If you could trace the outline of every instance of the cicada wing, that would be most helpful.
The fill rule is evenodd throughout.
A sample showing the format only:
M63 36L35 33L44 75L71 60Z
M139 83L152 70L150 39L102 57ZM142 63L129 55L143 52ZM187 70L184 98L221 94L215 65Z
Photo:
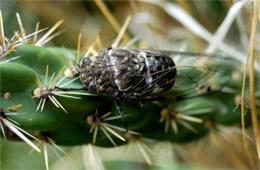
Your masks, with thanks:
M193 52L184 52L180 51L166 50L159 50L145 49L141 49L129 48L128 50L132 51L130 52L138 53L142 52L148 54L146 55L161 56L182 56L189 57L187 56L192 57L208 57L212 55L210 55L205 53Z
M133 53L137 54L141 52L146 54L148 58L152 56L169 57L173 60L176 65L170 68L168 67L153 73L155 78L149 83L144 83L151 75L144 76L142 80L137 83L126 93L129 98L135 99L139 98L144 100L148 99L150 100L164 97L173 97L180 100L182 99L194 97L221 90L228 82L231 78L231 74L230 70L231 66L230 63L235 63L227 60L219 55L215 58L212 57L216 55L209 55L201 53L192 53L186 52L168 51L148 50L142 49L129 49ZM177 76L171 76L171 79L169 80L169 73L174 71L172 70L177 70ZM167 88L171 85L172 88ZM165 79L168 79L166 82Z
M150 81L152 82L146 83L137 83L135 87L129 94L130 94L129 96L135 97L143 100L160 98L162 97L165 91L170 89L175 79L173 79L169 80L169 76L168 74L173 70L169 69L168 70L164 70L164 72L161 72L159 71L155 73L154 73L150 75L156 74L160 75ZM146 82L147 78L149 78L150 77L145 77L139 82ZM169 81L164 81L167 80Z
M198 66L190 66L197 64L195 62L191 62L191 64L181 64L174 67L164 71L163 73L158 71L159 72L153 73L160 75L157 79L153 79L150 83L142 86L138 86L134 89L132 93L137 93L141 94L139 98L145 100L149 99L149 100L153 99L155 100L163 98L174 98L177 100L181 100L195 97L222 90L228 83L231 79L232 73L232 67L228 64L221 62L221 63L211 60L211 64L205 64L202 66L197 65ZM176 77L172 81L174 82L172 87L167 90L160 91L157 93L152 93L152 91L155 91L155 88L165 87L168 82L163 80L168 78L167 73L171 71L171 69L177 68L177 73Z
M187 66L179 67L178 70L178 74L174 85L167 95L172 96L173 96L178 100L194 97L217 91L219 91L228 83L231 78L231 74L228 73L223 67L219 67L219 65L212 65L208 66Z

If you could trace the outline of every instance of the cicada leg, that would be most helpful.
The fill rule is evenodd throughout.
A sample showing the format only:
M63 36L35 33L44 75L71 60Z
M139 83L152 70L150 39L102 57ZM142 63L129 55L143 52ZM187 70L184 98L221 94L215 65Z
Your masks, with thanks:
M116 110L117 109L120 115L123 122L124 127L125 127L126 132L128 132L128 126L124 116L124 113L121 106L121 101L117 98L116 97L114 101L115 101Z

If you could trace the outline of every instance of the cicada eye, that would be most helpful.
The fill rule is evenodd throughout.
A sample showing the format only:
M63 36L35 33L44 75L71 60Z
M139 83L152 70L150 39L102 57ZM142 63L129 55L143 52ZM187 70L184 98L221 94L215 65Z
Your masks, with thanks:
M97 87L95 83L93 82L91 82L88 86L88 91L93 92L97 92Z
M91 61L90 58L91 57L85 57L83 60L84 63L89 63Z

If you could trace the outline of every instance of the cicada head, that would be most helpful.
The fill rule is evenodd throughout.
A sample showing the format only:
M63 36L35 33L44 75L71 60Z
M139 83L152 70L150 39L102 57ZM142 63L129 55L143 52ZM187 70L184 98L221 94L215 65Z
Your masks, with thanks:
M108 64L106 56L107 52L108 51L102 50L96 56L86 57L83 60L80 66L80 78L82 82L88 91L95 93L99 93L107 95L116 96L118 92L117 93L117 88L114 86L112 80L111 82L112 77L111 68Z

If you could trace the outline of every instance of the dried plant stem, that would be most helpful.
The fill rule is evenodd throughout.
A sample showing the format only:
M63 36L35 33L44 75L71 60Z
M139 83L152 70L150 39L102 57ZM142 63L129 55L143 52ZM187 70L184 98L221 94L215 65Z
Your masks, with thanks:
M223 139L224 138L222 138L218 136L212 136L213 140L217 147L226 157L228 159L233 163L233 165L237 166L237 168L246 169L248 168L240 157L236 153Z
M114 30L118 33L120 32L121 28L120 24L118 22L109 10L105 5L102 0L94 0L96 4L101 11L104 15L108 21L111 25ZM124 34L123 39L123 40L127 42L130 39L127 34Z
M250 97L251 113L251 117L252 119L254 136L256 141L259 135L257 111L256 107L255 92L255 85L254 64L255 60L254 53L255 41L257 26L258 20L258 16L259 6L257 0L255 0L254 5L253 17L251 33L249 51L249 61L250 67L249 77L250 93Z
M245 91L246 75L247 73L246 72L248 65L248 57L246 60L244 72L242 83L241 101L241 123L242 133L243 143L245 150L247 156L249 160L251 166L254 165L253 158L251 152L249 150L248 141L246 132L245 123L245 117L244 119L245 113L245 103L244 105Z
M253 16L253 21L252 25L250 41L249 54L249 58L250 70L249 74L250 92L250 98L251 112L252 116L253 128L255 139L257 139L258 134L259 136L258 122L256 105L255 94L255 84L254 65L255 59L254 54L255 40L257 27L258 17L257 17L259 9L259 5L256 4L259 2L255 2Z
M245 112L245 107L244 103L245 97L245 90L246 76L248 64L249 61L250 67L249 79L250 87L250 99L251 111L251 115L253 126L253 130L255 139L256 141L259 134L257 113L255 95L255 89L254 70L254 56L255 38L258 18L257 17L258 10L259 6L258 7L257 2L255 2L253 14L252 25L250 41L249 50L249 54L246 61L244 74L243 77L243 81L241 97L241 119L242 129L243 141L246 152L246 153L251 164L251 165L255 165L254 164L252 156L249 151L248 146L246 135L245 124L245 118L244 120Z
M0 11L0 44L3 48L5 45L5 37L4 32L3 19L1 9Z

